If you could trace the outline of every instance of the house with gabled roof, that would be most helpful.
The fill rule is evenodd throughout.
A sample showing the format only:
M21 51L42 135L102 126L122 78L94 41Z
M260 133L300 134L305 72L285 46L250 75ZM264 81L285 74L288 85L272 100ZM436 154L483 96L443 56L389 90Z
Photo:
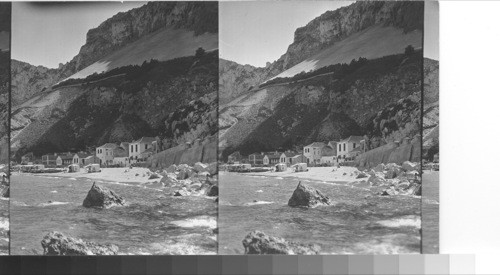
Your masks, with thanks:
M103 165L112 165L114 156L113 151L115 148L119 147L117 144L113 143L107 143L103 145L96 148L96 155L100 160L100 164Z
M275 152L271 152L273 153L268 153L264 155L263 160L263 165L268 165L272 166L278 164L280 161L281 153Z
M342 140L337 143L337 159L340 160L353 159L353 154L349 154L349 152L353 151L354 149L359 148L359 149L355 151L355 153L357 152L361 153L364 142L364 138L361 136L350 136L347 138Z
M44 164L46 166L55 166L56 164L57 154L45 154L47 155L42 155L42 164Z
M280 163L284 163L288 165L289 167L292 163L292 158L298 154L296 152L286 151L288 152L283 152L280 156Z
M140 159L141 159L141 154L147 150L150 149L151 152L155 153L153 148L156 143L156 138L152 137L143 137L139 139L131 142L130 141L129 148L129 156L130 160L134 160L136 161Z
M252 166L261 165L263 165L264 154L260 153L253 153L248 156L249 162Z
M73 163L73 155L69 154L62 154L58 156L57 155L56 161L56 165L59 166L65 166L69 165Z
M327 146L325 143L321 142L313 142L303 148L303 154L307 159L307 163L310 164L319 164L321 159L322 149L326 146Z

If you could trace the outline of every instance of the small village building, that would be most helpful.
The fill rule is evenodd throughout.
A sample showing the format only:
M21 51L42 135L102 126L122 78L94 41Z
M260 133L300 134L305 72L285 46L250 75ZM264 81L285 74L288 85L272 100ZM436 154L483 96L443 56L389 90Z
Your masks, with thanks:
M80 152L73 155L73 164L77 164L81 167L85 166L86 165L84 161L87 157L92 156L92 155L87 153L81 152Z
M252 153L254 154L250 154L248 158L249 159L249 163L253 166L259 166L263 165L264 154L260 153Z
M129 158L136 161L140 159L141 159L141 154L145 151L151 148L150 152L153 152L153 143L157 144L156 142L156 138L152 137L142 137L142 138L135 141L132 141L129 145Z
M300 163L307 163L307 156L306 158L303 154L299 154L292 157L291 161L291 165L294 165Z
M93 164L100 164L101 160L98 157L94 155L91 155L86 157L81 161L83 165L84 166L85 166Z
M113 150L113 157L114 155L113 161L113 165L123 167L128 166L126 165L130 164L129 160L129 156L128 144L126 144L127 147L117 147L114 149Z
M277 152L270 154L268 154L264 157L267 157L267 164L265 162L264 165L270 165L273 166L281 162L280 161L281 154Z
M73 163L73 156L71 155L58 155L56 159L56 165L59 166L65 166L69 165Z
M288 166L292 165L292 161L293 157L297 155L297 153L288 151L281 154L280 159L280 163L284 163Z
M347 154L357 148L360 148L354 153L358 154L361 153L363 148L361 148L363 143L361 142L364 140L362 136L351 136L347 138L342 140L337 143L337 158L339 161L343 161L347 159L352 157L352 153L351 155ZM359 153L356 152L359 151Z
M107 143L103 145L96 148L96 155L100 160L100 164L105 166L114 164L113 163L114 156L113 154L113 150L118 147L118 145L114 143Z
M306 163L315 165L320 163L320 161L322 154L322 149L326 146L327 146L325 143L321 142L313 142L303 148L303 154L307 159Z
M56 164L57 154L47 154L42 156L42 164L44 164L46 166L55 166Z

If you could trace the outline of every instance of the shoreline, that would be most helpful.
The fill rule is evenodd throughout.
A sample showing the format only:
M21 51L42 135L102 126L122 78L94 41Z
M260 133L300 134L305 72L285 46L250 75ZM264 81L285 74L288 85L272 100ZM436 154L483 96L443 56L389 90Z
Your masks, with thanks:
M95 173L89 173L82 171L71 173L64 172L58 173L39 173L35 174L31 173L16 173L12 176L21 175L28 175L38 177L53 177L73 179L86 179L91 180L118 183L128 183L143 184L152 183L161 180L161 175L159 175L159 178L149 180L149 177L152 172L148 168L136 167L131 169L121 167L123 168L101 168L101 172Z
M364 178L356 179L357 174L354 174L354 171L360 171L354 167L342 167L338 168L334 167L309 167L309 171L305 172L293 172L289 167L287 171L279 172L275 172L271 171L267 172L249 172L245 173L231 172L223 172L226 173L232 173L244 176L255 176L270 177L288 179L304 180L317 182L322 183L333 183L340 184L357 183L363 180L367 180ZM331 170L335 169L335 171Z

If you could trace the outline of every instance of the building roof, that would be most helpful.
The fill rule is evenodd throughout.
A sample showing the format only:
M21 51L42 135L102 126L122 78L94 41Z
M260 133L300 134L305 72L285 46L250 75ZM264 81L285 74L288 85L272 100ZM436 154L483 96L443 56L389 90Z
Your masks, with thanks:
M156 138L152 137L143 137L135 141L131 142L132 143L153 143L151 142L156 141Z
M91 154L85 153L78 153L74 154L76 155L80 158L87 158L89 156L93 156Z
M106 148L113 149L117 147L118 147L118 145L114 143L107 143L103 145L96 148Z
M43 155L42 158L43 160L43 157L48 157L45 159L52 160L56 160L57 158L58 157L52 154L45 154L47 155Z
M73 156L69 155L61 155L57 157L61 158L63 160L72 160L73 158Z
M306 157L302 154L298 154L294 156L293 157L293 158Z
M149 148L144 151L139 154L142 155L149 153L153 153L153 149L151 148Z
M281 156L281 154L270 154L266 155L269 159L279 159Z
M89 158L93 158L97 156L91 155L88 156L84 158L86 159Z
M340 141L341 142L361 142L361 140L365 139L362 136L349 136L349 137Z
M326 146L326 144L322 142L314 142L304 147L317 147L321 148L325 146Z
M249 157L250 159L250 156L255 156L255 159L262 159L264 156L264 154L256 153L252 153L254 154L250 154Z
M295 152L283 152L285 153L281 153L283 154L287 157L293 157L297 155L297 153Z

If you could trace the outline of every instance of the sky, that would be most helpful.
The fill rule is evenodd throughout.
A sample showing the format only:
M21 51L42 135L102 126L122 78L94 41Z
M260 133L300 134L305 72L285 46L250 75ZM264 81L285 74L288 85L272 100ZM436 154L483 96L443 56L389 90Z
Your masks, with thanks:
M12 6L12 48L11 55L13 59L27 62L33 65L42 65L51 68L57 68L60 63L65 63L71 60L85 43L88 30L96 27L101 23L119 12L127 11L145 4L147 2L93 2L53 3L47 2L43 3L25 2L14 2Z
M304 26L310 21L329 10L334 10L352 3L344 1L308 1L292 1L230 2L219 2L219 50L221 58L233 61L242 64L248 64L259 67L265 66L267 62L273 62L286 52L287 48L293 41L295 29Z
M435 60L439 60L439 3L436 1L426 1L425 4L424 30L424 57L430 58Z

